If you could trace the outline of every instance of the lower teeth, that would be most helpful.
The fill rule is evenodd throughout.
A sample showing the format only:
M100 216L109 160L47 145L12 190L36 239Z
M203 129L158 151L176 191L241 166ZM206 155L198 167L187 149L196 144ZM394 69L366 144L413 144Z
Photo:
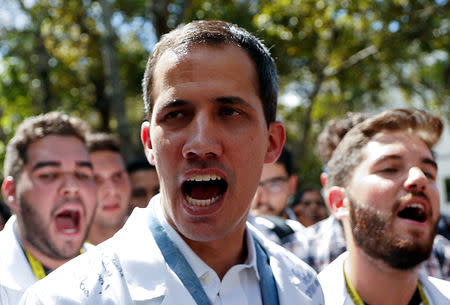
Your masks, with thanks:
M67 234L72 234L76 232L76 229L74 228L72 229L66 229L62 231Z
M187 195L186 196L187 200L190 204L198 206L207 206L213 203L219 199L220 197L220 195L217 196L212 198L203 200L197 199L195 199Z

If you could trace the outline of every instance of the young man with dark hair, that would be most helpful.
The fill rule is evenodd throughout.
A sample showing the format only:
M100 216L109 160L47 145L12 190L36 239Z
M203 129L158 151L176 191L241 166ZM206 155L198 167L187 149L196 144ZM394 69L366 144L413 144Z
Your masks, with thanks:
M89 242L96 245L113 236L124 224L128 215L128 210L131 188L130 182L123 158L120 152L120 142L113 135L106 133L90 133L87 138L87 143L91 159L93 166L94 176L96 183L98 205L88 237Z
M443 128L442 120L421 110L413 109L392 109L374 116L357 125L347 133L337 147L328 163L327 192L329 206L333 213L342 221L346 238L347 250L321 272L319 276L325 295L326 304L364 304L379 305L396 304L400 305L417 304L450 304L450 283L428 276L419 270L420 264L428 258L432 250L440 214L439 193L436 185L437 167L432 150L435 144L439 141Z
M275 163L264 165L262 170L261 177L256 193L252 203L252 208L251 213L256 216L277 216L286 219L291 219L296 220L296 217L288 205L289 198L295 194L297 183L297 176L294 172L292 156L291 152L287 147L283 147L282 153Z
M263 164L276 161L286 140L283 124L275 121L277 101L277 76L274 62L265 46L256 38L245 30L235 25L220 21L195 21L164 35L151 54L144 77L144 97L149 121L142 123L141 138L148 160L156 166L160 180L161 191L145 209L135 209L125 225L115 236L44 280L27 292L22 304L130 304L134 303L159 304L282 304L323 304L323 294L313 271L291 253L267 240L246 222L252 198L258 185Z
M145 157L141 157L133 160L127 165L127 169L130 179L132 189L131 194L129 209L129 215L135 207L145 208L148 204L150 199L155 195L159 193L160 186L159 181L155 167L149 163Z
M325 203L324 199L321 193L320 189L314 186L308 186L303 188L295 194L291 203L290 207L296 216L298 221L306 227L308 227L325 219L328 217L328 210Z
M2 186L3 198L14 214L6 224L4 230L0 232L0 285L4 292L2 304L17 304L26 288L80 253L85 247L84 243L92 221L96 205L95 196L95 184L90 160L85 141L88 125L82 120L57 112L53 112L24 119L7 145L4 166L4 180Z

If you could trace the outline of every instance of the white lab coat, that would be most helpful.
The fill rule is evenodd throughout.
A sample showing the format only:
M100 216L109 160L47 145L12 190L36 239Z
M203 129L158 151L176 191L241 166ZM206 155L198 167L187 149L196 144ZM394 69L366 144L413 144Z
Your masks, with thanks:
M14 214L7 222L4 228L0 233L0 305L6 305L8 304L15 305L19 303L20 299L27 288L36 282L37 280L30 266L19 241L14 231L14 227L16 224L16 217Z
M345 280L343 270L343 265L345 260L348 256L348 251L342 254L320 272L318 276L321 286L322 286L325 298L325 305L354 305L352 300L346 289ZM450 282L428 276L423 271L419 271L419 280L426 296L431 305L450 305Z
M106 304L148 304L195 305L195 301L176 275L167 265L149 228L150 210L159 203L159 196L154 198L146 209L135 209L125 225L114 237L99 245L95 248L66 264L29 289L22 300L22 304L66 305L71 304L95 305ZM270 259L270 263L277 286L280 301L280 305L323 304L323 294L314 271L291 253L263 237L256 229L248 226L265 249Z

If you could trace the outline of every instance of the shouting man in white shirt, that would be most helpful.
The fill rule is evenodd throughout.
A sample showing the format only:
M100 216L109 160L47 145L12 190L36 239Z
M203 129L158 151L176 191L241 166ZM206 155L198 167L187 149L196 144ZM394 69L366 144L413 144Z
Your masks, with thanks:
M267 305L304 304L323 304L323 295L313 270L287 251L267 240L246 222L252 199L259 182L263 164L277 161L285 140L285 131L282 123L275 121L277 102L277 77L275 65L267 49L257 38L238 26L220 21L195 21L164 35L150 56L143 82L148 122L142 123L141 138L148 160L156 167L160 182L160 192L145 209L135 209L125 225L115 236L45 280L32 288L23 300L23 304L131 304L135 303L156 304L263 304Z
M14 136L8 143L4 166L5 179L2 186L3 197L14 214L7 222L4 230L0 232L0 286L4 287L4 300L0 300L0 304L18 304L21 296L29 286L80 253L86 245L83 245L93 218L96 205L93 172L85 139L89 126L83 121L58 112L53 112L28 118L19 126Z

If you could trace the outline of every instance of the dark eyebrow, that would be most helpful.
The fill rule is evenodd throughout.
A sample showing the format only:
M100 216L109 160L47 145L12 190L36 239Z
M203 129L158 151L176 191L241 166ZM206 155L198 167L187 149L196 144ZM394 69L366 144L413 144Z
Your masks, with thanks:
M399 160L403 158L399 155L385 155L387 156L383 156L377 159L374 164L378 164L385 161L390 160ZM430 165L436 169L438 168L438 166L436 162L432 159L427 157L423 158L422 158L421 162L425 164L426 164Z
M40 161L42 162L38 162L33 166L32 171L34 171L44 167L59 167L61 166L61 162L57 161ZM91 169L93 169L93 166L91 162L89 161L80 161L76 162L76 165L80 167L87 167Z
M428 164L435 168L436 170L438 169L438 165L437 164L433 159L429 158L423 158L422 161L423 163Z
M170 100L162 104L159 110L166 110L183 106L188 105L189 103L188 101L177 99L172 99L174 100Z
M384 155L380 157L375 160L374 164L378 164L385 161L392 160L399 160L403 158L399 155Z
M42 162L38 162L33 166L32 171L34 171L40 169L40 168L49 166L52 167L57 167L61 166L61 163L56 161L40 161Z
M75 163L77 164L76 165L80 167L87 167L91 169L92 171L93 167L93 166L91 162L89 161L79 161Z
M222 96L215 99L216 102L222 104L237 105L239 105L250 108L255 108L249 103L240 97L236 96Z

